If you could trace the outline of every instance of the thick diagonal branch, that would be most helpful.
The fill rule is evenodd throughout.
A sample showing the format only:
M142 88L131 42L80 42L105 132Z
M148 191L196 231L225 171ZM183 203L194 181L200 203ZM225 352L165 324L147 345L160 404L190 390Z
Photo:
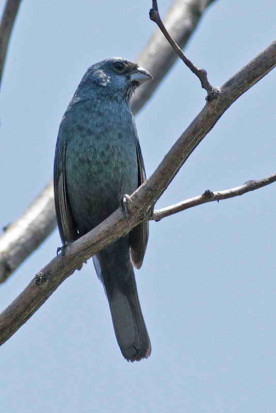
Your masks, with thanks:
M55 227L55 213L53 201L53 194L51 190L42 192L27 211L7 229L0 239L0 283L4 281L11 275L27 256L28 256L39 246ZM136 113L140 110L150 97L173 65L177 57L163 36L160 30L156 30L153 36L143 50L138 59L139 64L149 70L154 75L154 79L138 89L132 100L132 110ZM165 20L166 25L180 46L184 47L195 29L208 5L215 1L213 0L174 0ZM24 232L15 230L17 226L21 227L21 223L25 220L26 214L28 218L28 234L25 235ZM41 209L39 214L30 215L30 211ZM25 242L27 236L30 240L33 236L35 242ZM37 201L40 205L35 205ZM41 205L45 206L40 209ZM52 187L50 183L48 187Z
M20 295L0 316L0 344L5 342L9 337L17 331L48 298L63 281L93 255L128 232L140 222L150 218L150 210L169 184L178 171L196 147L213 127L222 115L234 102L238 98L270 71L276 65L276 41L251 62L222 86L219 98L207 104L189 126L172 147L151 177L140 187L134 193L131 197L132 202L129 203L129 216L127 221L119 208L102 223L69 246L65 256L59 256L53 259L47 266L42 269Z

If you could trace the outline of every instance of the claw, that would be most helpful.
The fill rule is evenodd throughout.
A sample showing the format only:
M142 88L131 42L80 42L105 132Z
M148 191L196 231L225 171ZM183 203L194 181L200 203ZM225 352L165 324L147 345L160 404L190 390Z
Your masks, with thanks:
M65 241L64 245L61 245L63 246L57 248L57 256L65 256L66 252L66 249L73 243L70 241ZM84 264L80 264L80 266L75 269L80 270L81 270L81 269L83 265ZM83 262L86 264L87 262L88 261Z
M65 256L66 251L67 247L71 245L71 242L69 241L65 241L64 245L61 245L63 246L57 248L57 256L62 255L60 256Z
M121 208L124 215L128 223L129 224L130 224L129 219L130 214L129 213L129 209L128 207L131 202L132 202L130 196L128 194L124 194L121 200Z

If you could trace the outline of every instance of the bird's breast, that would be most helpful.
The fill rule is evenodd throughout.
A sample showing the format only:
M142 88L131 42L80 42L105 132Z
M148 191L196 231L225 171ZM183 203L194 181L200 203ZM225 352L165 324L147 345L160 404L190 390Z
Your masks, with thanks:
M71 126L70 137L67 142L66 155L66 184L73 215L78 217L81 225L88 220L90 229L96 225L118 208L122 196L126 193L131 194L138 186L138 172L135 128L131 116L127 113L117 111L114 113L98 109L89 114L85 113L77 117Z

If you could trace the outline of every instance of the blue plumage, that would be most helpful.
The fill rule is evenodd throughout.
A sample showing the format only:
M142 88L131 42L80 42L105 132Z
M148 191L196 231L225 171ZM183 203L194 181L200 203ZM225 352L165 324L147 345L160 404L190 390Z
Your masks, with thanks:
M130 98L136 87L152 77L149 73L135 64L121 58L113 58L98 63L90 67L82 79L62 120L59 131L56 149L54 176L55 198L58 225L63 243L74 240L92 229L118 208L124 194L131 194L145 179L145 171L135 125L129 104ZM139 268L142 263L148 239L148 224L144 223L139 225L129 234L101 252L93 259L97 273L104 285L110 307L116 337L122 353L126 359L133 361L149 356L151 349L150 342L140 307L132 264Z

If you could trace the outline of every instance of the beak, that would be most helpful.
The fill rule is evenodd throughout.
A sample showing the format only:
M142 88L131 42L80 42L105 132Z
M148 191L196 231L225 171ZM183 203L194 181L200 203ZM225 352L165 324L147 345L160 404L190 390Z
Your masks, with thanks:
M140 85L145 82L153 78L153 77L148 71L143 68L139 66L138 66L136 70L132 72L130 76L131 82L136 82Z

